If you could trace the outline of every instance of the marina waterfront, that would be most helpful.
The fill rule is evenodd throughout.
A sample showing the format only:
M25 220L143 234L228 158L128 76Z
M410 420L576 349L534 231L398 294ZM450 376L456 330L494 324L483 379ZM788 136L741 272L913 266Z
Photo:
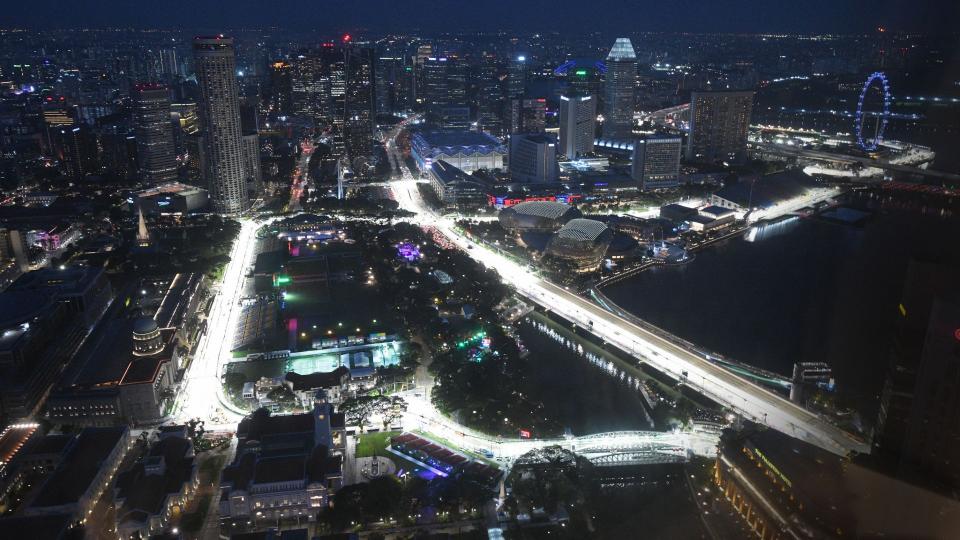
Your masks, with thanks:
M935 258L956 264L960 259L960 218L949 200L923 199L863 190L843 197L842 206L868 214L860 223L846 223L819 216L766 225L699 252L696 260L684 266L651 268L627 280L603 288L602 292L621 308L676 335L735 360L788 376L795 361L825 361L832 367L842 401L860 411L866 424L873 422L878 394L886 374L893 330L905 272L911 258Z

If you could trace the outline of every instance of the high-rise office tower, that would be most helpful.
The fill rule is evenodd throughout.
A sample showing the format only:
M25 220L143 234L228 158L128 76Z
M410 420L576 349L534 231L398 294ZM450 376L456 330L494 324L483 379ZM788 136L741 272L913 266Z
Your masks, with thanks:
M241 123L233 39L228 37L195 37L194 44L195 69L200 91L199 105L204 147L203 156L205 175L209 186L212 209L217 213L231 215L239 214L247 208L248 197L243 168Z
M496 56L488 53L482 56L477 72L477 82L478 122L480 129L496 136L503 135L503 114L504 94L499 78L500 71Z
M132 94L132 110L137 147L137 152L141 181L148 184L154 184L176 180L178 176L170 109L170 98L169 89L166 85L145 83L135 85Z
M637 66L635 51L629 38L617 38L606 59L607 70L604 88L604 113L603 136L610 139L622 139L631 137L633 126L633 120Z
M905 285L897 311L897 321L888 375L882 391L873 454L906 479L953 490L960 487L960 404L960 319L960 291L956 286L957 268L934 262L913 260L909 265Z
M292 102L294 114L310 117L316 121L322 121L324 104L327 99L325 89L329 83L321 54L316 51L303 51L292 60Z
M243 147L242 152L244 179L249 192L259 193L262 189L262 176L260 155L259 136L256 132L251 133L245 133L242 137L242 141Z
M380 43L377 49L378 53L375 69L376 76L375 80L376 86L376 105L378 114L393 114L403 110L408 106L405 102L409 85L404 85L407 63L404 54L405 44L392 39L387 39Z
M271 111L279 115L291 115L293 112L293 66L289 63L285 61L278 61L271 64L270 77L270 101Z
M453 57L430 57L425 60L421 68L422 80L421 86L423 102L427 110L453 105L463 105L466 100L466 90L465 71L457 58Z
M99 151L96 139L91 129L84 124L74 126L66 126L58 129L54 138L54 152L60 161L66 176L78 181L84 179L87 175L97 173L99 169Z
M556 181L558 174L556 156L556 145L554 139L542 134L511 134L510 139L509 168L513 182L530 183L547 183Z
M595 135L596 109L596 102L591 95L580 95L575 93L568 95L562 95L560 104L559 139L560 152L570 160L593 151Z
M520 98L513 98L510 103L509 116L510 133L544 133L546 124L545 120L546 114L546 98L541 98L522 97Z
M525 93L527 80L527 72L528 68L526 55L518 54L512 56L508 66L507 89L507 96L512 99L521 97Z
M350 159L369 157L372 153L373 128L375 115L374 60L374 50L369 47L353 44L346 44L345 49L346 72L344 102L344 142L346 154Z
M679 136L659 135L635 140L632 157L631 177L640 183L641 190L645 191L655 189L678 187L682 140Z
M754 95L752 91L719 91L717 92L692 92L690 110L690 127L686 153L686 158L691 161L713 162L724 161L730 162L739 161L746 157L746 145Z
M440 127L447 128L459 128L466 129L469 125L469 110L466 100L466 72L462 63L455 57L428 57L421 66L423 104L428 121Z
M178 58L176 49L170 48L163 48L158 51L158 70L160 74L169 77L180 75L179 68Z

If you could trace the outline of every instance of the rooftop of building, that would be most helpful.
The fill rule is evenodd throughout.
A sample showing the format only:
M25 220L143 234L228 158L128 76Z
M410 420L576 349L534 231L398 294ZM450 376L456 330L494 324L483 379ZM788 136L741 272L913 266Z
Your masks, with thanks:
M63 297L83 294L102 274L102 268L86 266L70 265L72 266L49 267L25 273L9 286L8 291L41 290L46 290L59 297Z
M324 388L329 388L341 385L342 380L349 377L350 371L346 366L340 366L331 372L319 372L303 375L293 372L288 372L284 377L292 386L294 391L306 391Z
M636 56L634 48L630 39L629 38L621 37L622 38L617 38L607 57L607 61L619 61L636 60Z
M15 458L21 450L36 433L39 425L32 423L10 425L0 432L0 468Z
M734 210L715 205L709 205L699 210L700 213L705 214L711 215L716 217L720 217L735 213Z
M53 515L19 516L0 518L0 538L11 539L28 537L32 540L61 540L74 539L79 540L83 538L83 531L79 528L73 528L75 521L72 515L66 514L51 514Z
M516 134L511 137L515 137L537 144L555 144L556 142L554 138L548 135L544 134Z
M196 292L203 278L202 273L178 273L171 280L154 317L160 327L179 327L185 318L193 296Z
M44 483L35 499L30 503L30 507L42 508L76 503L88 490L102 467L107 465L106 460L121 442L129 430L125 427L110 427L108 428L84 428L77 437L76 443L72 446L58 467Z
M40 290L21 290L17 291L6 291L0 294L0 349L5 348L4 343L18 339L29 327L20 328L24 323L28 323L48 310L54 303L54 296L48 292Z
M192 446L188 439L172 436L156 441L150 449L147 457L117 475L115 486L117 499L123 499L122 507L117 511L122 521L131 520L143 522L150 516L160 514L164 509L164 501L168 495L179 493L185 483L189 482L193 474L195 459L190 451ZM152 474L147 471L147 463L163 458L164 469L162 474Z
M754 178L742 178L737 182L728 184L715 193L716 196L734 203L742 207L763 208L773 206L780 202L801 196L808 191L813 185L811 180L801 173L792 171L788 171Z
M457 167L443 160L438 160L432 164L430 171L435 178L444 184L449 184L457 182L470 182L479 184L478 179L466 173Z
M445 148L454 149L471 147L478 149L485 148L490 149L503 148L501 142L493 136L483 132L471 131L437 130L424 130L416 132L413 136L412 141L415 146L424 146L441 149Z
M49 434L44 436L35 438L27 445L19 455L25 459L32 458L43 455L62 454L75 440L74 436L66 434Z
M170 359L176 344L175 331L171 329L161 330L161 341L163 348L154 355L133 356L133 333L138 324L148 324L144 319L117 318L101 322L102 339L86 343L77 354L74 362L79 368L77 372L65 376L61 383L62 388L89 388L108 385L127 384L151 380L162 363Z
M558 219L567 214L572 210L576 210L575 208L564 203L552 201L530 201L517 204L503 210L522 215L529 215L551 219Z
M312 433L315 427L314 416L310 413L271 416L263 413L266 411L257 411L243 419L238 425L237 434L239 439L261 439L266 436L288 433Z
M612 231L603 222L590 219L580 218L576 218L571 220L558 230L556 235L560 238L578 241L590 242L594 242L605 236L612 238Z
M307 457L303 455L295 455L293 456L287 456L263 458L259 459L256 464L254 474L254 483L263 483L286 482L305 479L305 470Z
M197 194L205 192L202 188L178 182L170 182L151 187L138 192L136 194L138 198L147 198L164 195L164 196L175 195L185 196Z

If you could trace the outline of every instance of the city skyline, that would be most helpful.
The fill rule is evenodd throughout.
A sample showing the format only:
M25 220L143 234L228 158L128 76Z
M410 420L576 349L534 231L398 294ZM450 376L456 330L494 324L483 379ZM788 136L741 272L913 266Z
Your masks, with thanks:
M191 2L147 6L111 0L68 8L56 0L34 10L37 29L0 29L0 415L0 537L42 540L317 540L334 537L605 540L642 538L922 538L953 540L960 527L960 285L960 40L914 18L945 6L933 1L779 5L745 2L454 2Z
M696 0L684 4L682 10L670 3L647 1L601 0L586 11L574 0L555 2L530 0L519 3L495 0L484 5L494 13L510 13L510 17L480 18L466 21L452 15L458 8L472 5L456 0L439 10L436 1L412 0L400 4L383 0L329 3L322 6L300 0L282 2L268 10L255 0L239 0L227 11L215 0L164 2L143 13L139 4L118 0L71 2L54 0L38 5L3 1L7 23L13 26L68 28L87 27L191 28L204 29L283 26L290 29L332 31L364 30L399 33L414 31L496 31L500 30L614 32L660 31L671 32L720 32L855 33L870 32L882 27L897 31L954 32L951 22L960 14L960 6L948 0L885 0L881 2L862 0L839 2L816 0L800 3L764 3L759 6L748 0L719 3L706 0ZM423 12L433 12L430 18L421 17Z

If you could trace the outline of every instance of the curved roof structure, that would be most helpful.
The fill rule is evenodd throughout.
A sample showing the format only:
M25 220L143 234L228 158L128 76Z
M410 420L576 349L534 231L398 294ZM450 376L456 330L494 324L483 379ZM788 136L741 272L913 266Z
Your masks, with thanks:
M499 140L485 133L470 131L463 132L457 131L431 130L425 130L414 133L411 139L411 145L416 152L423 157L436 159L446 155L486 155L496 152L505 153L506 149Z
M579 218L568 221L552 238L547 248L547 254L565 260L573 271L580 273L594 271L602 261L615 233L601 221Z
M501 210L499 217L500 224L505 229L513 231L542 230L550 231L555 230L571 220L581 216L580 211L568 204L552 201L528 201Z
M155 320L149 317L141 317L134 322L133 329L133 333L143 335L150 334L158 330L159 328Z
M587 242L595 242L603 236L608 236L612 238L612 232L603 222L589 219L579 218L570 220L557 233L557 237L576 241Z

